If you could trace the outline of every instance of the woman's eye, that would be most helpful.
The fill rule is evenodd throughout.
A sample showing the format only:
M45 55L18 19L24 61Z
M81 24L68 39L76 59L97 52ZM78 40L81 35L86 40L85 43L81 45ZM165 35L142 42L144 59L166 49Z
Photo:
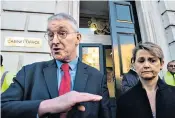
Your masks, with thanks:
M139 63L144 63L144 60L138 60Z
M155 63L157 61L155 60L150 60L151 63Z
M144 63L144 61L139 61L140 63Z

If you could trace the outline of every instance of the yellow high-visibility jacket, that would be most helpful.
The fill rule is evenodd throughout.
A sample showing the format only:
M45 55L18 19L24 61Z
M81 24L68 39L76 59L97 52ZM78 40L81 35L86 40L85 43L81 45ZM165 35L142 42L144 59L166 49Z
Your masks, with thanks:
M164 79L165 83L169 84L167 85L175 86L175 73L173 78L173 76L169 71L165 74Z
M5 77L1 87L1 93L2 93L8 89L10 85L13 81L13 78L17 75L15 73L9 72L8 72ZM5 71L4 72L4 68L2 65L0 68L0 75L1 79L2 79L3 74Z

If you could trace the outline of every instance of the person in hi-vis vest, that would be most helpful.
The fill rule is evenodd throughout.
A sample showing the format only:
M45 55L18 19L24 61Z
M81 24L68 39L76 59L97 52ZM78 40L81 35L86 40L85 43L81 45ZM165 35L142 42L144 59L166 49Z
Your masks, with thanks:
M169 85L174 86L175 86L175 60L170 61L167 65L167 70L168 70L165 75L163 79L165 82L166 83Z
M1 54L1 63L0 70L1 84L1 93L2 93L8 89L10 85L13 81L14 76L15 78L15 73L9 72L10 71L5 71L3 64L3 57Z

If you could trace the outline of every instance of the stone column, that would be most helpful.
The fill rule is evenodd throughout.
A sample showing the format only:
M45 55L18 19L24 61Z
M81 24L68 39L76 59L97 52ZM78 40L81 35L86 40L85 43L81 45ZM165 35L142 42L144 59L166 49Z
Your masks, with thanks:
M163 75L166 70L166 66L168 62L169 60L170 62L170 55L169 51L168 44L165 33L165 28L164 30L163 23L161 17L161 15L158 8L158 4L157 1L136 1L136 6L139 22L140 28L142 39L143 42L148 41L158 44L163 50L163 51L165 58L165 64L163 70L160 74Z
M74 1L69 1L69 14L72 15L77 22L79 28L79 23L80 15L79 11L80 7L80 1L78 0ZM77 56L79 56L79 46L77 46ZM83 37L82 36L82 38L83 38Z

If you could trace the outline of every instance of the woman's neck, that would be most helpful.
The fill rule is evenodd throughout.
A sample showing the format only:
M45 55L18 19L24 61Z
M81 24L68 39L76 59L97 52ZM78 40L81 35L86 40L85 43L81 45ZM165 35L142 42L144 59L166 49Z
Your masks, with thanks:
M146 91L155 91L157 89L157 85L158 77L157 75L154 79L150 80L145 80L141 78L140 79L141 82L143 87Z

